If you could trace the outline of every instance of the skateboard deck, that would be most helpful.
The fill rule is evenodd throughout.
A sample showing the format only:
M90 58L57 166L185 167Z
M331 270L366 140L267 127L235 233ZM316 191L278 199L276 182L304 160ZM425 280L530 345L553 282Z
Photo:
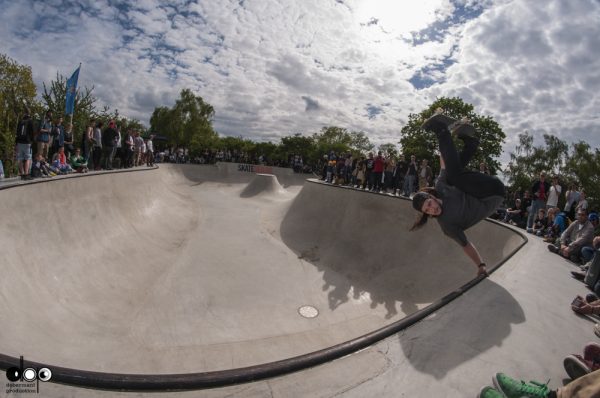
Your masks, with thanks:
M475 135L475 129L473 125L471 123L467 122L457 121L451 128L451 132L459 137L474 137Z
M441 122L445 124L445 125L449 127L453 124L457 122L457 119L455 119L451 117L437 111L429 118L422 124L421 128L425 129L425 130L430 126L432 122Z

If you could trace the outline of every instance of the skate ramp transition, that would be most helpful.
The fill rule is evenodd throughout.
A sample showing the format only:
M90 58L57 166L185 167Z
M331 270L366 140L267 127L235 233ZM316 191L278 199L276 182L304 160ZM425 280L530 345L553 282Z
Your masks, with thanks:
M0 319L0 368L18 366L21 355L26 366L51 368L55 382L105 389L157 391L214 387L271 377L311 366L355 352L427 316L477 283L475 268L455 243L443 236L433 221L417 232L407 232L416 216L408 200L333 186L310 180L287 169L259 168L235 164L208 166L163 164L159 168L57 179L0 190L1 238ZM527 242L520 233L486 220L467 232L493 270ZM269 173L267 188L257 186L257 173Z

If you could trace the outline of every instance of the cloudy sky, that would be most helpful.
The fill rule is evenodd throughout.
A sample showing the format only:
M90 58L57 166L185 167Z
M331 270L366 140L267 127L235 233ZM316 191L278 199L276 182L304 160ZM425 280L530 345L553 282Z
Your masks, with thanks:
M142 0L135 2L112 0L0 0L0 50L20 63L30 65L39 88L59 73L68 77L81 61L80 85L93 86L100 103L147 123L155 106L172 106L182 88L190 88L216 109L215 129L223 135L240 135L260 140L274 140L292 133L311 134L329 124L367 132L374 143L398 142L399 132L410 112L420 112L439 96L459 96L476 107L476 112L494 117L508 134L505 152L512 150L518 134L528 129L540 144L542 133L554 134L567 141L585 140L595 147L600 146L600 2L596 0L363 0Z

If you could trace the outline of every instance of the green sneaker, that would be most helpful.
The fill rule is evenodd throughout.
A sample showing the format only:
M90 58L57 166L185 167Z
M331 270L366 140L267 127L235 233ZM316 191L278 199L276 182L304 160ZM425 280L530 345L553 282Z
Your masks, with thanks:
M494 388L489 386L484 386L481 390L478 396L478 398L504 398L504 395L499 391Z
M534 381L526 382L513 379L502 373L497 373L493 378L494 386L507 398L547 398L550 391L546 384L539 383Z

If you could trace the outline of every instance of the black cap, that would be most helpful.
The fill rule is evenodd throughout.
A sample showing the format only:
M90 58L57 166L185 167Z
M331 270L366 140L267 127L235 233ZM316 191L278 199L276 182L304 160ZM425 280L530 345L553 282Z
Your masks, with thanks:
M427 198L428 199L430 195L424 192L418 192L413 196L412 201L413 208L418 211L422 211L423 204Z

